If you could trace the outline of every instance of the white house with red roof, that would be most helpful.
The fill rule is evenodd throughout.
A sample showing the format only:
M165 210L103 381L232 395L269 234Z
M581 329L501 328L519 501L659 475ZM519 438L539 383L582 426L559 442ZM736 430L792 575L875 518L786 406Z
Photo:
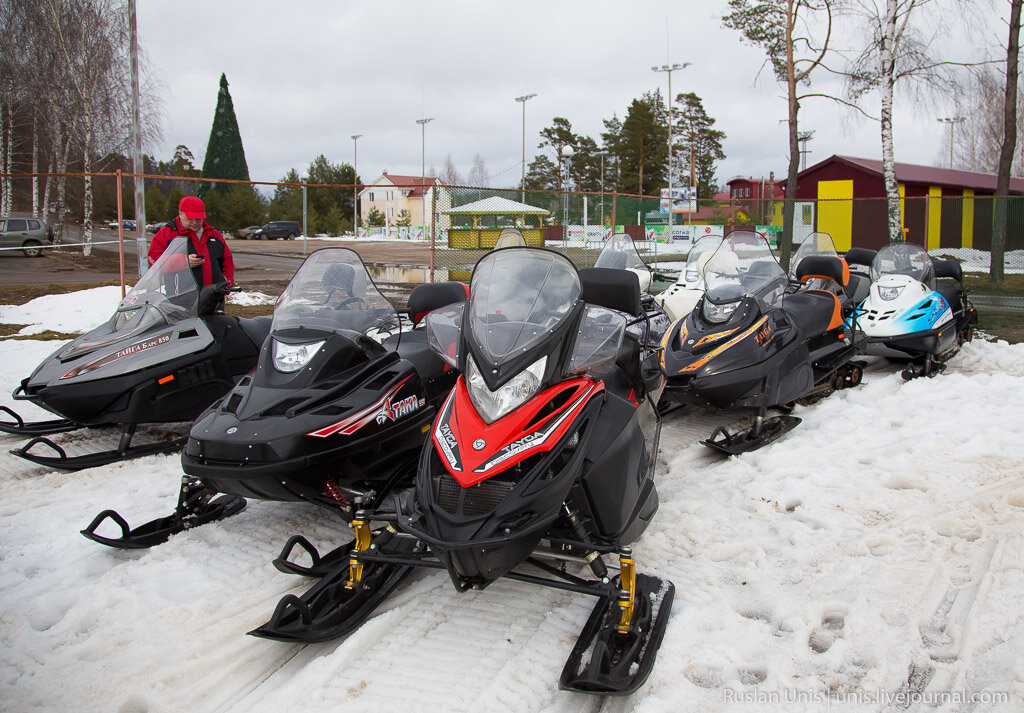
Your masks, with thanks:
M400 220L404 211L408 211L411 227L428 227L432 226L435 195L437 191L437 210L448 207L447 192L441 190L445 184L437 177L429 176L424 177L390 174L386 171L358 193L360 224L365 226L370 212L375 209L384 214L387 226L393 226Z

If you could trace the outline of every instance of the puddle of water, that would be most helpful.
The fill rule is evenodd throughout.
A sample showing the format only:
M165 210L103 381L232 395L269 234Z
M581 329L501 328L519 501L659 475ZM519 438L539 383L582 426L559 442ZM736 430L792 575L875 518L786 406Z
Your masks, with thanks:
M424 283L430 281L430 271L428 266L412 266L377 264L367 264L366 267L372 278L376 281L403 283ZM446 268L434 267L434 282L443 282L452 279L467 279L473 267L469 266L465 272L467 277L461 278L454 276L457 271L450 271Z

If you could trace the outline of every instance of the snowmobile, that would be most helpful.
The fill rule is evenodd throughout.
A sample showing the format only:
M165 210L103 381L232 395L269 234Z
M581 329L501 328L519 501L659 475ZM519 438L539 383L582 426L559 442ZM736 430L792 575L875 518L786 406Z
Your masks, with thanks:
M822 280L836 285L834 290L806 288L788 292L788 279L762 237L760 255L754 258L749 247L753 233L737 236L735 232L726 237L704 267L705 293L691 314L674 322L663 341L662 368L667 380L665 400L722 408L745 407L754 411L753 425L733 433L720 426L703 444L733 456L768 444L798 425L801 420L788 414L766 417L769 407L789 412L791 402L860 384L863 366L851 360L862 352L867 342L854 317L849 325L844 324L844 288L848 283L848 266L838 256L814 255L800 260L795 275L802 284ZM744 245L748 261L743 268L734 245Z
M968 291L964 286L960 264L955 260L932 259L922 247L907 243L893 243L878 250L871 264L871 285L869 294L860 306L860 320L869 340L867 353L908 362L902 374L905 379L933 375L945 368L945 364L959 349L962 344L972 340L974 327L978 320L977 312L968 298Z
M662 304L648 293L654 278L654 273L641 257L632 238L627 233L617 233L608 237L596 261L595 267L608 269L627 270L637 275L641 291L641 302L647 317L646 321L636 324L638 329L642 324L648 331L640 336L645 344L656 345L660 342L671 321Z
M718 236L704 236L697 240L687 253L686 263L675 282L656 299L673 321L690 313L704 292L703 277L703 266L721 243L722 238Z
M147 454L171 452L181 449L185 438L133 446L131 442L138 424L190 422L255 366L260 346L270 330L270 317L240 318L225 315L218 309L231 285L226 282L199 289L187 265L189 242L182 238L172 241L162 256L121 300L112 317L102 325L62 346L47 358L11 394L15 400L28 401L61 417L52 421L26 422L10 408L0 407L13 421L0 422L0 431L35 437L11 453L43 466L71 470L94 467ZM116 449L72 457L45 435L107 424L121 425L121 439ZM50 448L56 456L30 452L36 445Z
M346 635L360 625L414 567L445 569L457 590L483 589L501 577L595 596L598 602L560 674L562 688L600 694L630 693L648 677L666 627L674 591L673 583L638 571L629 545L642 534L657 510L658 499L653 477L661 423L655 404L662 386L656 351L649 350L627 329L631 321L646 321L637 276L627 270L599 268L577 270L565 256L543 248L509 248L488 253L475 266L468 303L434 311L426 318L428 341L439 357L462 373L440 409L421 452L414 491L393 499L391 507L356 512L351 553L302 596L288 595L279 602L270 620L250 634L294 643L321 641ZM278 562L290 558L293 541L289 541ZM317 563L315 547L303 545Z
M312 253L299 268L275 305L272 325L255 369L195 420L182 453L183 476L177 506L172 514L133 529L113 510L102 511L81 534L100 543L119 548L143 548L162 543L177 532L224 517L224 506L237 513L244 507L246 497L278 501L304 501L324 505L350 521L355 507L374 507L397 486L412 479L420 449L436 409L454 385L457 374L428 348L425 329L400 330L399 315L390 302L378 291L357 253L347 248L325 248ZM408 299L408 314L415 327L431 309L466 299L468 287L460 282L417 285ZM119 537L99 536L97 529L108 517L122 529Z

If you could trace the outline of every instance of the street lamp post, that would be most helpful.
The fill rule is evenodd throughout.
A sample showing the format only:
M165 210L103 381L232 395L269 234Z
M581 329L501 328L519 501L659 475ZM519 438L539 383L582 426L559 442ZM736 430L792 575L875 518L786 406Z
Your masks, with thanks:
M673 101L671 83L672 72L688 67L691 63L675 63L671 65L653 66L652 70L656 72L665 72L668 76L668 109L669 113L668 132L668 207L669 239L672 240L673 210L673 178L672 174L673 164L673 139L674 135L673 118Z
M536 96L536 93L515 97L515 101L522 103L522 177L521 181L522 195L522 202L525 203L525 105L528 100Z
M353 201L353 233L354 237L358 237L358 182L357 159L358 155L357 150L357 141L363 135L357 134L351 136L354 143L354 166L353 164L354 174Z
M568 240L568 199L570 168L570 162L575 150L571 145L567 144L562 146L560 152L564 163L563 200L563 221L564 241Z
M954 132L954 128L956 124L962 123L965 121L965 117L961 116L957 116L953 117L943 117L936 119L940 122L949 124L950 130L950 168L953 168L953 154Z
M307 229L307 190L308 176L304 175L300 177L302 184L302 205L303 227L303 255L305 255L307 246L306 242L308 230Z
M425 177L425 125L434 119L434 117L417 119L416 121L421 127L421 189L422 193L421 200L421 222L426 226L426 200Z

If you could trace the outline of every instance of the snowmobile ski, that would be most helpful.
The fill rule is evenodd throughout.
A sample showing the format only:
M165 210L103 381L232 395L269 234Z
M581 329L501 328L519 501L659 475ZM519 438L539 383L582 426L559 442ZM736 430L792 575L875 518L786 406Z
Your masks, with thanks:
M357 545L348 559L340 563L302 596L288 595L280 600L269 621L248 633L254 636L281 641L310 643L326 641L346 636L361 625L405 578L412 572L414 565L398 562L363 562ZM423 543L413 538L396 536L389 529L376 545L391 556L406 557L427 554Z
M628 695L641 686L649 676L666 629L674 595L674 585L670 581L639 573L635 577L635 587L633 608L628 626L622 624L623 602L603 597L595 606L564 666L559 681L560 689L608 695ZM589 652L589 659L583 659Z
M724 427L718 427L706 440L702 440L701 444L729 455L737 455L760 448L776 440L797 426L801 422L801 418L784 415L762 419L760 423L732 433Z
M195 479L184 477L179 494L178 504L171 515L156 519L132 529L121 515L113 510L106 510L97 515L94 519L81 533L85 537L101 544L120 549L144 549L164 543L174 534L211 522L224 519L243 510L247 504L244 498L232 495L213 496L217 493L203 485ZM97 534L95 530L108 518L121 528L121 537L113 538Z
M38 436L54 434L78 429L82 425L68 419L56 419L44 421L30 422L24 421L21 416L8 407L0 405L0 412L10 415L15 421L0 421L0 432L14 435L27 436Z
M42 466L63 470L74 471L103 466L117 462L142 456L177 452L184 448L187 437L180 437L172 440L132 446L131 442L135 429L135 424L125 424L122 428L120 443L117 448L78 456L68 456L64 448L44 436L37 436L19 448L9 450L11 454ZM50 456L30 452L37 444L51 448L58 455Z

